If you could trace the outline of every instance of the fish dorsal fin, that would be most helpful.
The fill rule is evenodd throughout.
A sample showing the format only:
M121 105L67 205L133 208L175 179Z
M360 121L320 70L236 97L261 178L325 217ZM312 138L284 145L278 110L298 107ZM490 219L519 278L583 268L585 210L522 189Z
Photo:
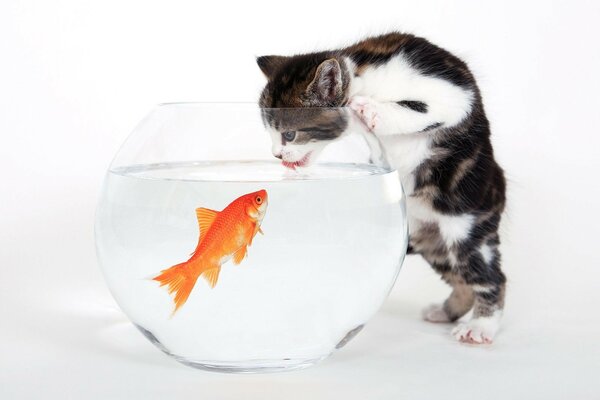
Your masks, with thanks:
M214 220L219 213L218 211L213 210L205 208L197 208L196 211L197 218L200 230L200 237L202 238L210 227L214 221Z
M206 280L211 288L214 288L218 280L219 275L221 268L220 266L216 266L218 267L211 268L203 272L202 275Z

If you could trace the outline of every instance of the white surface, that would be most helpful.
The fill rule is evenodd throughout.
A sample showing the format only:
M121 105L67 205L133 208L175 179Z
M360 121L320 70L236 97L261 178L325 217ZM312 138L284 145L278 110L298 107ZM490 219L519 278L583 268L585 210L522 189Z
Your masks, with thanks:
M238 8L226 3L174 2L72 1L53 2L9 1L0 2L0 177L2 184L0 216L0 398L204 398L208 399L431 398L599 398L600 274L598 248L598 107L600 56L597 48L599 5L594 2L445 2L369 1L364 6L305 1L288 12L281 1L263 5L248 1ZM503 227L504 266L509 279L507 306L502 329L494 346L478 348L459 345L449 335L450 325L431 325L419 320L421 307L444 298L448 290L418 257L407 260L393 293L381 311L348 347L320 365L301 372L260 376L229 376L191 370L165 357L138 333L115 307L96 266L92 230L94 210L105 168L128 132L155 102L190 100L254 100L263 82L252 56L324 48L394 27L414 31L465 57L478 77L493 128L496 153L510 180L509 205Z

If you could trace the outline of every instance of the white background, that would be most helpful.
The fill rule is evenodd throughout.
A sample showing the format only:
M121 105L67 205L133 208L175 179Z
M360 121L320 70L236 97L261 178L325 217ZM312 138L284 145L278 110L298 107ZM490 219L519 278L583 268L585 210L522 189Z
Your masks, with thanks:
M0 10L0 398L197 398L210 399L427 398L600 398L600 314L598 190L600 55L598 48L600 7L596 1L392 2L248 1L239 6L218 1L1 1ZM449 325L433 325L419 321L420 309L432 301L441 301L449 291L420 258L407 259L391 297L363 332L342 351L316 367L303 371L275 375L235 376L195 371L168 359L135 331L110 298L95 260L93 233L94 210L105 170L125 137L155 103L172 101L255 101L264 81L253 58L266 53L290 53L342 46L369 34L393 29L409 31L426 37L466 59L480 82L492 128L496 154L509 179L509 203L502 231L505 270L509 279L505 321L494 346L479 348L457 344L449 337Z

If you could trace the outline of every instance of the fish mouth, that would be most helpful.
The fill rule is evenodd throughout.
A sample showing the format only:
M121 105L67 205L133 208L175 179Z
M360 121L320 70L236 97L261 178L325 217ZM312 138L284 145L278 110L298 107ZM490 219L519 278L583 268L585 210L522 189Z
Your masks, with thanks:
M298 167L303 167L307 165L309 163L311 155L312 155L312 151L307 152L303 157L298 160L294 161L290 161L284 160L282 161L282 165L290 169L294 170Z

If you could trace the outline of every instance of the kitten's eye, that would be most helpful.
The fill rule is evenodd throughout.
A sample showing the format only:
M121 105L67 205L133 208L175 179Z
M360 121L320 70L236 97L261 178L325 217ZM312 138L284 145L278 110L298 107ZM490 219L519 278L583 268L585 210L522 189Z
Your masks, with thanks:
M262 199L259 195L257 198L256 196L256 202L257 204L261 204L262 203Z
M287 132L283 132L282 135L285 140L289 142L294 140L296 135L296 132L294 131L285 131Z

